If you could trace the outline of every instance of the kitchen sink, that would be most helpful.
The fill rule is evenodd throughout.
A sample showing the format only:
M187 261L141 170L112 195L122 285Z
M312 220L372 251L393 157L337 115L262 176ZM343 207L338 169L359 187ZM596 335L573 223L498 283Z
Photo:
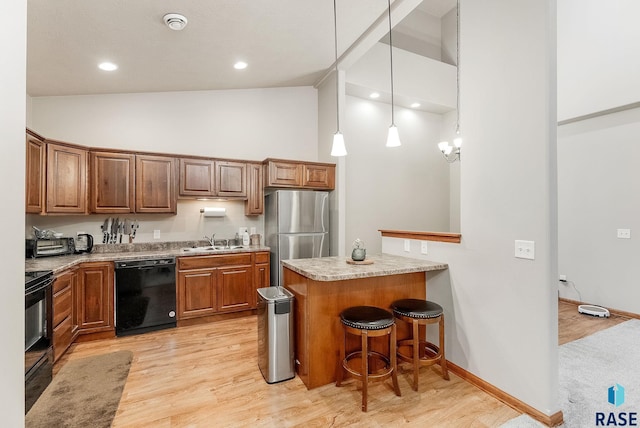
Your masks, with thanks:
M184 252L194 252L213 251L234 250L238 249L242 249L249 248L246 246L232 246L228 247L222 246L204 246L202 247L190 247L182 248L183 253Z

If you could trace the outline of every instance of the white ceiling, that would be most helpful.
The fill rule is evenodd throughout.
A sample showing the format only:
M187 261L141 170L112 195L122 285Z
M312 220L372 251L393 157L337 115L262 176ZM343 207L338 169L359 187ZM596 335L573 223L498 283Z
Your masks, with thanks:
M28 0L27 91L30 96L38 96L256 88L314 85L323 75L334 61L333 4L332 0L275 0L269 1L237 0ZM339 55L355 42L386 10L386 0L337 0ZM455 0L428 0L418 7L421 11L439 17L455 6ZM183 31L173 31L165 26L162 17L167 13L179 13L187 16L188 24ZM97 63L110 60L120 66L114 73L98 70ZM250 64L246 70L234 70L233 64L240 59Z

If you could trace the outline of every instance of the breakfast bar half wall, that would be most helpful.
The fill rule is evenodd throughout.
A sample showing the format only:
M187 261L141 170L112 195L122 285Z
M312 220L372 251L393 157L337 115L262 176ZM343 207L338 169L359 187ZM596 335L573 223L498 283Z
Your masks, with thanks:
M447 264L384 254L367 256L371 264L363 265L348 264L345 257L330 257L307 259L286 260L282 262L284 275L284 287L294 294L295 340L296 370L303 383L310 389L334 382L342 333L339 313L350 306L365 305L389 308L394 300L406 298L426 298L426 272L444 270L448 268ZM409 333L398 328L398 340ZM347 343L349 347L358 343Z

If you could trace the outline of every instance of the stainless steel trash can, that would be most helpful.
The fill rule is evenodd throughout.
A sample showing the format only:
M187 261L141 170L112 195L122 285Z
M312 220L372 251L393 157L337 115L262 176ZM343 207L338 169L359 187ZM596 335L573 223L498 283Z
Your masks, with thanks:
M258 317L258 364L261 372L267 383L274 383L290 379L295 376L293 337L293 295L285 288L272 286L258 289L258 306L257 311Z

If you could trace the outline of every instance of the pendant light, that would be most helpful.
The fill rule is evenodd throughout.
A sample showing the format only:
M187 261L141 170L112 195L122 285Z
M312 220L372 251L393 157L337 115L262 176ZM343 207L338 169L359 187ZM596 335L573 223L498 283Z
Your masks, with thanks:
M339 84L338 65L337 42L337 23L336 0L333 1L334 20L334 43L335 63L336 95L336 120L337 130L334 135L331 153L331 156L339 157L348 155L347 154L343 135L340 130L340 114L339 107L340 103L339 98Z
M389 32L390 67L391 96L391 126L389 127L388 136L386 144L386 147L397 147L401 145L397 128L395 125L394 116L394 90L393 67L393 53L392 36L391 13L391 9L390 0L388 0L388 10Z

